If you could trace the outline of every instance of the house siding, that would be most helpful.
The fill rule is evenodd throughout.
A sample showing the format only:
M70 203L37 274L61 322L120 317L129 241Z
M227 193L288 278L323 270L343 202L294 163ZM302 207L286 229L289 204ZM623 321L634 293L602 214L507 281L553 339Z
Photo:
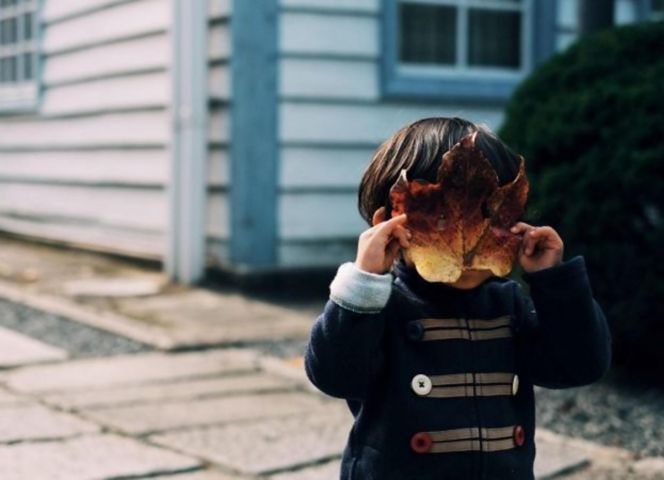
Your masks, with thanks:
M159 260L166 255L169 216L170 144L172 140L171 43L171 4L164 0L44 0L42 15L42 95L39 109L32 113L0 115L0 230L42 239ZM382 0L279 0L278 14L276 130L277 150L269 166L277 168L276 198L269 194L276 236L274 268L331 267L354 257L358 233L367 227L357 213L356 200L358 182L376 147L398 128L411 121L430 116L462 116L498 129L504 117L501 104L486 106L459 101L387 100L381 95L381 44ZM208 69L208 133L205 237L207 265L225 269L237 267L230 241L245 241L237 229L232 233L231 196L231 104L244 108L232 94L232 0L208 0L208 44L207 49ZM555 43L559 51L578 37L577 0L556 0ZM617 0L617 24L636 20L639 0ZM255 189L248 177L233 186L250 195ZM232 161L238 166L245 160L237 155Z
M35 112L18 115L0 115L0 229L15 234L133 256L161 260L165 255L169 204L168 200L171 88L169 69L171 58L170 41L171 5L165 0L91 0L84 2L69 0L44 0L41 14L42 92L39 108ZM228 185L228 111L229 86L227 66L229 56L228 9L224 0L209 0L209 125L207 227L209 247L214 256L220 254L216 242L228 238L226 189Z
M278 265L283 268L312 267L329 267L354 257L358 235L366 226L357 211L357 188L363 170L376 147L391 134L406 123L428 116L461 116L497 127L502 119L502 109L498 107L485 108L459 103L440 103L430 104L407 101L385 101L380 96L380 42L381 2L377 0L347 1L281 0L279 51L279 135L280 160L278 207Z
M330 266L354 258L358 233L367 227L357 212L357 187L362 173L376 147L391 134L406 123L428 116L461 116L499 129L504 113L503 106L454 101L387 100L381 96L381 53L380 33L384 4L383 0L341 1L323 0L281 0L279 52L279 123L280 163L278 209L278 261L280 268ZM556 50L563 49L578 37L577 0L555 0L555 18L539 18L539 23L554 22L553 39ZM616 0L616 23L635 21L636 0ZM551 15L545 8L538 15Z
M232 9L231 0L209 0L209 33L208 56L209 78L208 92L209 98L209 124L210 136L208 146L208 162L207 175L208 179L206 228L207 262L210 266L226 268L229 264L230 220L229 215L230 131L230 113L231 79L230 71L231 43L230 19Z
M91 0L84 2L70 0L52 1L45 0L41 14L42 91L40 104L36 112L0 116L0 229L41 239L149 258L160 258L163 253L168 204L165 189L168 180L168 107L169 97L168 67L169 55L168 40L169 14L168 3L160 0L125 1Z

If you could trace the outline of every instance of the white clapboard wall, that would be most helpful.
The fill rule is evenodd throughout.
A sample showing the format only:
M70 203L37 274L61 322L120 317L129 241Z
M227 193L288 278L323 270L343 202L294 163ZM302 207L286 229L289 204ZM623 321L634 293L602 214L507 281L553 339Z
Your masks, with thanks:
M283 267L316 266L330 266L353 258L359 232L366 227L357 211L357 187L363 170L378 144L406 123L428 116L460 116L497 126L503 114L500 109L471 107L466 105L443 103L437 105L381 100L379 90L380 26L381 0L281 0L280 27L280 92L279 117L280 121L279 234L278 256Z
M0 115L0 230L34 237L160 260L165 252L168 216L170 117L170 41L171 11L170 0L43 0L43 101L38 112L20 115ZM279 31L279 133L278 263L283 268L335 265L354 256L357 235L364 227L356 208L356 190L362 171L376 146L401 125L425 116L458 115L499 127L503 110L445 103L439 105L381 100L379 89L380 28L381 0L280 0ZM230 31L230 0L208 0L209 122L207 231L208 262L228 266L229 213L229 125L231 36ZM576 0L559 0L557 47L562 49L577 37ZM617 0L618 24L635 20L635 0Z
M357 212L357 184L376 146L402 125L417 119L430 116L458 116L485 123L497 130L503 120L503 109L498 107L477 107L448 103L432 104L386 101L380 98L380 30L382 0L280 0L280 93L279 116L280 121L279 234L279 263L286 267L334 265L354 257L358 233L366 227ZM562 50L578 36L577 0L558 0L556 47ZM634 21L636 4L634 0L616 0L617 23Z
M231 0L208 0L209 8L209 45L208 43L210 114L209 121L210 133L208 154L208 176L207 229L207 260L211 266L227 266L229 257L228 248L230 227L229 214L229 146L230 135L229 130L230 73L231 35L230 28Z
M162 0L123 1L99 0L45 0L43 4L42 65L43 96L39 111L29 114L0 116L0 229L33 237L157 259L164 253L167 212L168 151L169 129L168 113L169 89L169 3Z
M171 6L169 0L45 0L43 10L42 63L43 96L40 108L36 113L0 116L0 229L33 237L159 260L165 254L168 214L168 200L171 84L169 75ZM227 238L225 189L227 180L227 117L225 109L211 102L210 119L208 230L211 238ZM228 58L228 35L223 0L210 0L209 85L211 99L228 99L228 77L224 60Z

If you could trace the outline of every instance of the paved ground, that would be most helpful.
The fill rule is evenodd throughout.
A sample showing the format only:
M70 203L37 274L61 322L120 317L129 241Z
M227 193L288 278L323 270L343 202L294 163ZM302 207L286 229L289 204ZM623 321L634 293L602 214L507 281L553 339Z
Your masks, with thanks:
M147 478L199 479L332 480L338 477L339 457L351 425L351 418L344 403L312 392L296 378L288 379L278 373L257 351L228 348L194 352L172 353L156 352L61 361L61 357L37 360L50 363L13 368L0 373L0 466L3 480ZM562 469L575 469L588 463L588 455L581 448L568 446L565 438L543 431L537 439L542 458L538 463L539 478L549 478ZM34 362L33 349L23 349L22 339L13 347L7 342L8 350L18 352L12 358L12 366L23 351L26 363Z
M36 330L26 328L23 333L0 328L0 474L1 480L69 480L149 478L182 480L333 480L338 478L339 456L352 422L344 402L324 397L305 384L300 360L283 361L251 348L236 348L275 337L296 340L307 334L313 317L307 307L294 310L227 292L218 293L197 289L178 289L161 284L155 272L94 255L74 259L60 251L0 240L0 297L11 303L18 302L149 343L158 350L94 358L76 358L76 342L53 345L27 335ZM600 479L631 479L664 478L662 458L638 459L626 450L609 448L540 430L538 436L537 478ZM172 351L186 346L193 351Z
M212 292L203 288L191 289L168 284L164 276L153 269L130 262L95 254L65 250L18 241L7 237L0 237L0 298L20 303L27 303L48 312L111 331L136 341L162 349L171 350L209 346L248 344L278 339L304 339L308 334L313 313L320 308L320 301L299 304L297 309L288 308L283 304L250 299L238 292L230 289Z

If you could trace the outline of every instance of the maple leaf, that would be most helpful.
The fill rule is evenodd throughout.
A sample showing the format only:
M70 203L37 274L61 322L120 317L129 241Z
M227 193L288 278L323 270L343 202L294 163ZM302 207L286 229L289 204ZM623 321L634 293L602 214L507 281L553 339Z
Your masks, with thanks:
M407 227L412 233L411 246L403 253L415 266L419 274L427 281L452 283L459 279L464 270L490 270L495 276L505 276L510 272L521 243L521 237L510 232L510 228L523 214L529 186L525 171L525 160L521 155L519 169L514 181L500 187L497 174L481 150L475 146L476 132L464 137L448 151L444 155L438 171L436 184L418 178L409 182L405 168L389 191L393 216L407 212Z

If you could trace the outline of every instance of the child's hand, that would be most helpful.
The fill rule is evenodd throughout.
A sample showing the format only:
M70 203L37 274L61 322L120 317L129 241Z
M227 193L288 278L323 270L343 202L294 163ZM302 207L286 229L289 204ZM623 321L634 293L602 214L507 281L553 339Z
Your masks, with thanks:
M523 269L528 273L533 272L554 266L562 262L563 254L563 242L561 238L555 230L548 226L536 227L523 222L518 222L511 229L512 233L523 235L523 241L518 256L519 262Z
M404 226L406 219L406 214L398 215L384 222L385 207L381 207L373 215L373 226L361 234L359 238L357 257L354 263L358 268L369 273L382 274L387 272L395 259L400 248L408 248L411 235Z

